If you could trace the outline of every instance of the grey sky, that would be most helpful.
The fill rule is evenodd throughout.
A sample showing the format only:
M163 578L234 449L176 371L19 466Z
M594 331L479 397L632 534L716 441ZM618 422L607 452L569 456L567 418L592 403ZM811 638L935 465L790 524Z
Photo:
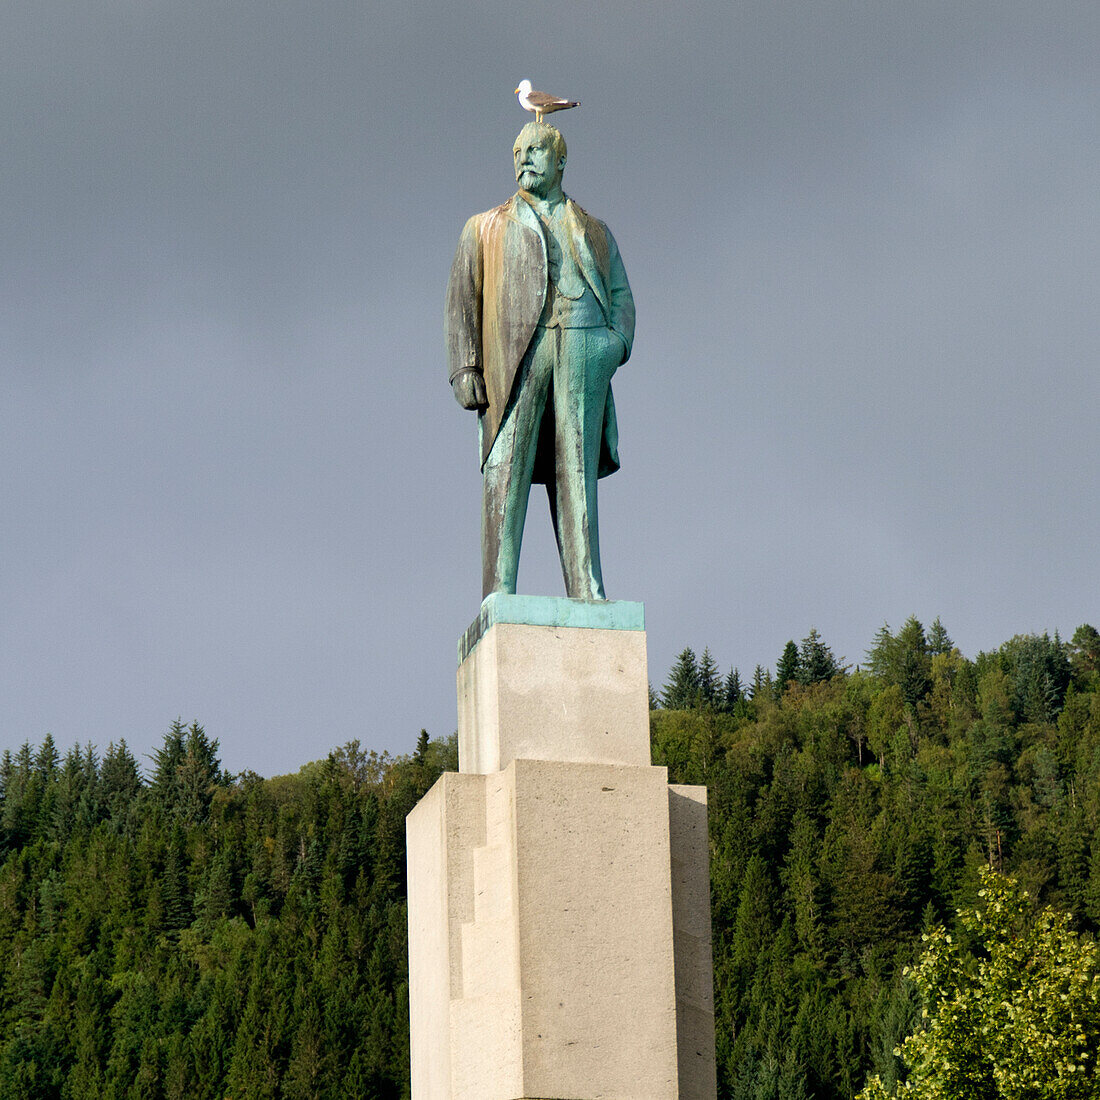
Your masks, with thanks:
M354 737L373 748L409 752L422 725L437 736L454 730L454 646L480 602L476 431L446 387L441 338L442 288L463 220L511 194L510 146L525 117L511 92L521 78L584 103L559 119L570 148L565 190L613 228L633 285L639 316L634 356L616 379L623 470L601 486L601 533L608 594L646 602L651 678L658 685L686 643L749 675L815 626L838 655L858 662L881 623L939 616L968 656L1019 633L1100 625L1097 482L1100 213L1100 4L1088 2L838 2L521 4L8 0L0 17L0 515L0 749L53 733L60 745L125 739L147 754L175 716L202 721L230 770L289 771ZM519 588L562 592L544 500L534 496Z

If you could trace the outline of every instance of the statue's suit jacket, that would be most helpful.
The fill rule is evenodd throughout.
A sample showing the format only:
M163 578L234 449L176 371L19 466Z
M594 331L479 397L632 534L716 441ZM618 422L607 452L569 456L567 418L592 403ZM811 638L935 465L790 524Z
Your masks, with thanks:
M519 367L530 344L545 303L548 286L547 248L541 223L529 204L518 193L499 207L473 217L466 223L455 255L446 296L445 323L449 381L462 369L475 368L483 374L489 407L481 412L481 461L484 466L503 419ZM632 346L635 321L633 298L614 238L605 225L566 198L571 241L577 265L601 305L609 327L623 343L625 363ZM599 477L618 470L617 427L613 401L609 388L604 414ZM534 481L546 480L548 456L538 456Z

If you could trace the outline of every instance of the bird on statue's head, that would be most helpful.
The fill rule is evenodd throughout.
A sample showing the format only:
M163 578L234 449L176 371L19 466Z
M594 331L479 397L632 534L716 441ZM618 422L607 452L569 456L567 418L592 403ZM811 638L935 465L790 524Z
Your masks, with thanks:
M580 101L573 101L538 91L533 90L530 80L524 79L514 90L522 107L527 111L534 114L538 122L543 121L543 115L558 111L572 108L580 105Z

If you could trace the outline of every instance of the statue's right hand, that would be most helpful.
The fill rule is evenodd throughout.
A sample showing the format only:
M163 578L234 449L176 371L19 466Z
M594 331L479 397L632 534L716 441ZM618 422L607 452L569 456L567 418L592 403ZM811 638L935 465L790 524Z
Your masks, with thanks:
M452 389L457 401L464 409L473 410L487 406L488 402L484 380L480 372L473 369L467 369L456 374L452 381Z

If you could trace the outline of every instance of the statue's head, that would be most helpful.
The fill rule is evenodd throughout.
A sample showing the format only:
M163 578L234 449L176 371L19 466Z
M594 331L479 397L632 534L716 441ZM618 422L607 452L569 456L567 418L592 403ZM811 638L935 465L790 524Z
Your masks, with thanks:
M522 189L539 198L544 198L560 187L567 156L566 144L562 134L554 127L544 122L530 122L523 127L516 139L513 148L513 156L516 182Z

